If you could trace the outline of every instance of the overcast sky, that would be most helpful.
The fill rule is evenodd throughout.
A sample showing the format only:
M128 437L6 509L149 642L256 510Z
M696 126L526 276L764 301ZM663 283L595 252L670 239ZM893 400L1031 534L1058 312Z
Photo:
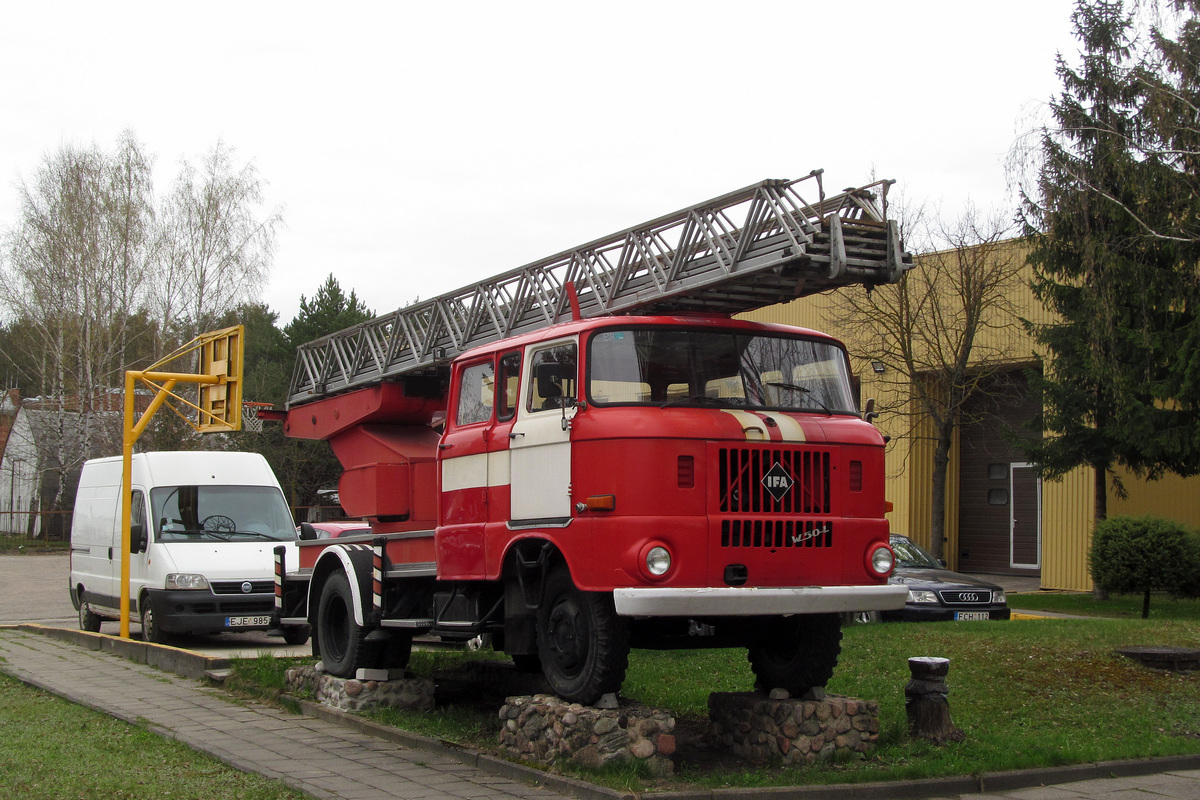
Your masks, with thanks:
M32 179L40 162L66 144L112 149L121 130L131 129L157 162L156 187L165 193L183 156L197 161L221 139L268 182L268 207L281 207L285 222L265 300L285 324L331 272L379 315L766 178L795 178L822 167L830 190L892 177L908 200L928 200L953 218L968 200L985 209L1012 204L1003 163L1016 138L1044 116L1045 102L1058 91L1055 53L1076 54L1068 0L829 3L735 1L539 2L165 2L0 0L0 230L16 222L16 182Z

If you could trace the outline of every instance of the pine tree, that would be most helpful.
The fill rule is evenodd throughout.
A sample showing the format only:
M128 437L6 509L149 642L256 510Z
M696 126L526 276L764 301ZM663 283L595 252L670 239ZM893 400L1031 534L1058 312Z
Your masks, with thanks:
M1179 89L1179 76L1166 69L1161 49L1172 40L1156 31L1149 47L1140 47L1132 18L1119 0L1079 2L1073 18L1083 60L1077 69L1058 59L1063 91L1050 105L1058 126L1043 133L1037 188L1025 196L1024 217L1033 242L1034 292L1059 320L1029 328L1048 355L1042 373L1032 378L1043 397L1042 438L1029 452L1047 477L1056 478L1081 465L1096 470L1096 516L1106 516L1108 479L1122 492L1113 472L1117 465L1154 479L1169 471L1185 475L1200 474L1200 406L1182 390L1195 384L1198 360L1181 358L1180 344L1197 335L1197 262L1200 240L1178 235L1180 221L1195 217L1200 199L1194 192L1179 192L1180 183L1195 180L1194 165L1163 147L1165 132L1181 127L1165 110L1154 120L1144 110L1163 99L1146 77L1151 74L1163 86ZM1193 87L1190 100L1200 100Z

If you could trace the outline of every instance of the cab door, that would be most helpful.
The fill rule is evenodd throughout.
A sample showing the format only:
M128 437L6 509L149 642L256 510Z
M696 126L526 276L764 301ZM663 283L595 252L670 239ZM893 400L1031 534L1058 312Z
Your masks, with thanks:
M510 433L511 520L513 525L566 525L572 516L570 423L576 411L575 401L578 395L578 345L575 337L530 346L527 350L525 371L522 382L522 401Z

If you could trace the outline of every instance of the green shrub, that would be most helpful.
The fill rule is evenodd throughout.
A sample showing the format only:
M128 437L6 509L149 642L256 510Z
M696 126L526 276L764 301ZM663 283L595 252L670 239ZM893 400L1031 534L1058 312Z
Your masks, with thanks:
M1098 522L1095 528L1089 559L1091 575L1098 587L1113 593L1143 593L1143 618L1148 617L1150 592L1164 591L1174 596L1195 596L1200 589L1200 537L1179 523L1171 520L1149 516L1136 517L1116 516Z

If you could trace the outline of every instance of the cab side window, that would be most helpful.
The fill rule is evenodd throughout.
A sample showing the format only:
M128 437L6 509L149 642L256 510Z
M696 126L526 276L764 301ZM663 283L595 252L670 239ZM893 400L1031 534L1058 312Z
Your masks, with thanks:
M489 361L475 364L465 367L461 374L456 414L456 424L460 426L474 424L488 421L491 417L494 398L494 364Z
M514 415L518 404L521 355L518 351L503 355L500 360L500 366L498 380L498 389L496 397L496 416L499 421L506 421L512 419Z
M532 373L527 409L534 412L568 407L575 405L577 370L577 345L573 342L550 347L536 351L529 360Z

